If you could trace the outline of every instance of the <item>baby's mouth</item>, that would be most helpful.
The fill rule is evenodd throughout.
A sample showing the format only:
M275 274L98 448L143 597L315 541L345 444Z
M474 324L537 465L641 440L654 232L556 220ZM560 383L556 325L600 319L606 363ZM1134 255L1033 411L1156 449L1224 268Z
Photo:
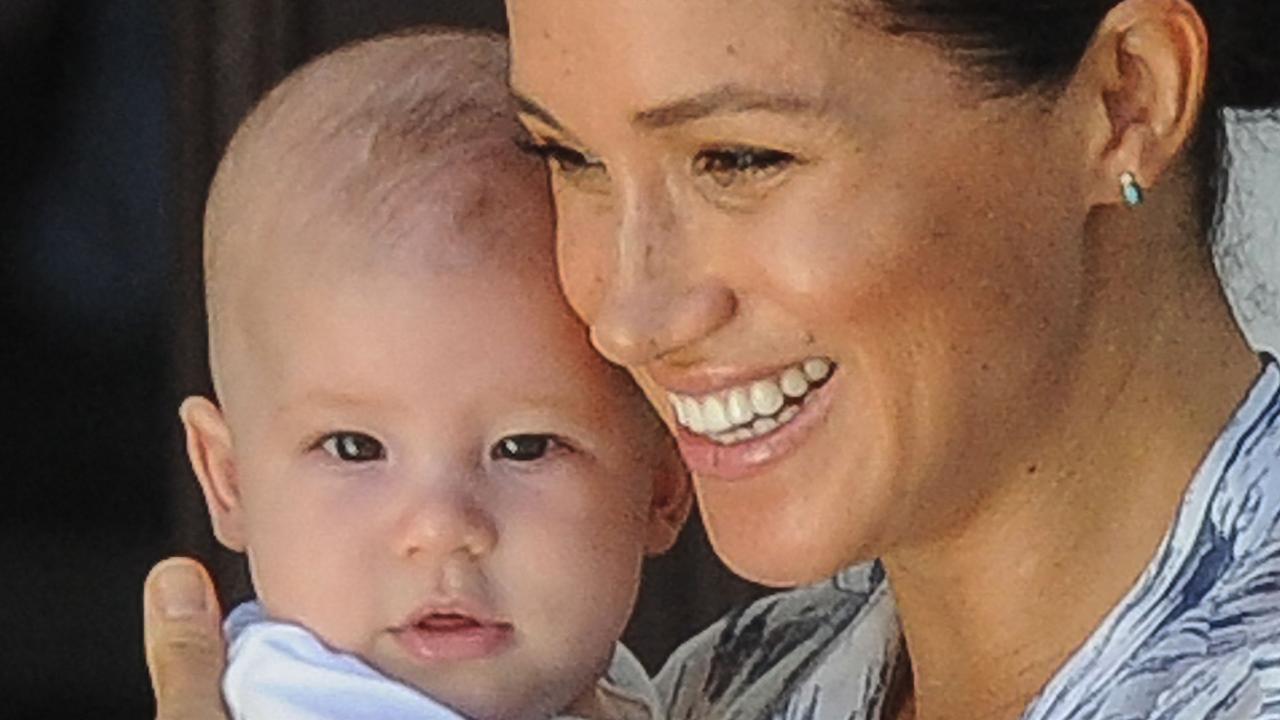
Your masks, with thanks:
M462 632L479 628L511 628L512 624L477 603L461 601L430 602L406 618L400 629L445 633Z
M444 612L446 613L434 613L424 616L413 623L413 627L422 631L443 633L463 631L482 627L486 625L502 625L502 623L485 623L474 617L460 613Z
M395 630L393 634L402 647L418 661L429 663L478 659L501 654L514 640L514 626L509 622L452 610L420 612Z
M811 357L787 367L769 377L726 388L698 397L672 392L667 395L679 425L689 432L722 445L732 445L749 441L773 433L794 420L816 391L828 382L838 367L826 357Z

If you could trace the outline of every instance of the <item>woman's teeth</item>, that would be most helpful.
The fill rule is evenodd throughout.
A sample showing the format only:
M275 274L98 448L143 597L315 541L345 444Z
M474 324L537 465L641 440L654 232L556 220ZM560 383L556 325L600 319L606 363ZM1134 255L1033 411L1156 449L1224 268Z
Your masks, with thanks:
M811 358L783 370L777 376L730 388L698 398L669 392L669 399L680 425L692 432L722 444L735 444L770 433L794 419L811 392L825 383L833 371L832 361L822 358Z

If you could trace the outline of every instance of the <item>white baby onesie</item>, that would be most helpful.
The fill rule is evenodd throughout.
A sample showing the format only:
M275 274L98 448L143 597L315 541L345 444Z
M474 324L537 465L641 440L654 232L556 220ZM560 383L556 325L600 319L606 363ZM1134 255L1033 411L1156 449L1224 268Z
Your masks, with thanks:
M223 625L229 642L228 665L223 681L223 693L233 720L467 720L455 712L412 687L387 677L357 657L330 649L309 631L299 625L269 620L257 602L247 602L234 609ZM599 683L610 720L657 720L657 695L641 664L619 643L607 674Z

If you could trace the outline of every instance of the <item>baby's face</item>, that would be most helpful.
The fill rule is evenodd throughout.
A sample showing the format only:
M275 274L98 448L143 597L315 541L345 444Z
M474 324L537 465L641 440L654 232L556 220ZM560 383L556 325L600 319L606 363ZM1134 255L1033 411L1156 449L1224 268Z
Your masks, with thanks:
M523 718L549 714L573 703L603 670L631 612L646 548L670 542L652 511L665 445L660 428L626 378L597 357L556 287L550 241L518 245L545 250L470 263L441 272L415 269L415 260L309 264L305 257L270 274L240 311L228 336L226 405L237 506L224 522L223 537L242 537L260 599L272 616L304 624L336 648L357 653L385 672L476 718ZM505 194L502 213L474 219L464 228L426 212L422 233L465 233L480 242L494 233L551 232L541 194Z

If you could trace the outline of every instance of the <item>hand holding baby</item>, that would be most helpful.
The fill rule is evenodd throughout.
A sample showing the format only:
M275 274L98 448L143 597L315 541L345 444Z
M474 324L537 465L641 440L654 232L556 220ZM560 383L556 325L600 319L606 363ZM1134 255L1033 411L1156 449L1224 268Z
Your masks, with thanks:
M225 646L220 628L221 616L216 597L207 575L197 563L188 559L174 558L158 563L147 579L144 592L144 618L146 654L156 699L156 720L227 720L220 694L219 683L225 661Z

